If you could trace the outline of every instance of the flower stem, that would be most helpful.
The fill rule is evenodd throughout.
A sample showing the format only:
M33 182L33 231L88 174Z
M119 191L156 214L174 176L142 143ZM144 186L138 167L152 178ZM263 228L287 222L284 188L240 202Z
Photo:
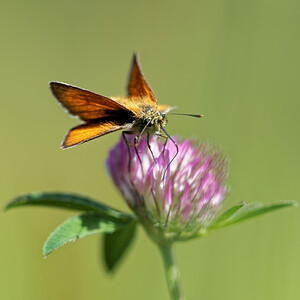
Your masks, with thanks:
M166 278L171 300L185 300L182 289L180 279L180 273L178 268L174 260L172 248L172 247L171 243L170 245L160 245L160 250L163 258L166 275Z

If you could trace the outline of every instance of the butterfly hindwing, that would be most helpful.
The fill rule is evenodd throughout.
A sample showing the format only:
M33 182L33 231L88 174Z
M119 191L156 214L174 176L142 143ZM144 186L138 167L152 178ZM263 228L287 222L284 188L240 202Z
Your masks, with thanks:
M62 149L67 148L86 142L90 140L118 130L128 128L128 125L130 126L130 124L126 124L121 125L116 122L110 121L109 122L95 123L88 123L77 126L71 129L68 133L63 142L61 146Z

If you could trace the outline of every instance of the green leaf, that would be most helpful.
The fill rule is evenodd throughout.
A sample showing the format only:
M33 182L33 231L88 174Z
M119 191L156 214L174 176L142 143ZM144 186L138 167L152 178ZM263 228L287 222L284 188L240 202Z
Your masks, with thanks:
M210 229L218 227L221 224L232 217L232 215L233 215L245 205L245 204L243 201L242 203L235 205L232 207L228 209L223 213L210 225Z
M237 205L229 209L210 226L209 229L215 229L220 228L250 219L251 218L259 216L263 214L283 208L289 207L293 207L297 206L297 201L286 201L284 202L275 203L270 205L263 205L262 203L240 204L240 207Z
M116 217L121 217L125 215L125 214L107 206L99 202L93 200L87 197L72 194L56 193L40 193L36 192L18 197L12 201L6 206L6 210L9 209L21 206L33 205L36 206L48 206L52 207L65 208L74 210L89 211L94 211L108 215Z
M135 234L136 228L136 222L132 221L125 226L114 232L110 234L108 233L104 235L104 260L108 271L113 271L120 260L124 255L126 251L132 242Z
M132 222L132 218L124 219L119 219L107 216L93 212L89 212L69 218L63 223L53 232L51 234L46 242L45 242L43 250L44 256L46 256L51 252L55 250L63 245L67 243L93 234L104 233L112 233L126 225Z

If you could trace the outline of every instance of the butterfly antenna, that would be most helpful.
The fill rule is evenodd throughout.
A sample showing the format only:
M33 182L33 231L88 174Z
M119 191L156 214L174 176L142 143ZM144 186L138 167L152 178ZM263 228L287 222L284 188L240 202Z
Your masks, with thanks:
M182 113L168 113L168 117L170 115L180 115L193 117L200 118L201 118L205 115L196 114Z
M168 164L166 169L165 169L163 177L163 181L164 181L166 174L166 173L169 168L171 164L174 160L178 154L179 153L179 149L177 144L170 136L162 126L161 128L162 130L171 141L172 141L176 148L176 153L173 157Z

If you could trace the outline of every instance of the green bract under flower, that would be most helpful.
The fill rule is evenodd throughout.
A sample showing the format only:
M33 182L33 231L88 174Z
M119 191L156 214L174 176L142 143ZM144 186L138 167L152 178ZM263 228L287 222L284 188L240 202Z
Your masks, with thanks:
M122 137L119 142L110 152L107 162L108 169L116 185L121 192L129 206L137 215L152 237L162 241L168 241L188 239L193 237L206 228L214 219L221 206L226 194L225 182L227 171L224 157L220 152L212 149L205 144L195 146L191 140L179 141L173 137L178 146L178 153L175 145L170 139L166 142L153 135L149 142L151 150L148 145L146 138L142 138L137 148L139 154L138 158L134 146L129 147L131 152ZM134 145L132 138L127 144Z

